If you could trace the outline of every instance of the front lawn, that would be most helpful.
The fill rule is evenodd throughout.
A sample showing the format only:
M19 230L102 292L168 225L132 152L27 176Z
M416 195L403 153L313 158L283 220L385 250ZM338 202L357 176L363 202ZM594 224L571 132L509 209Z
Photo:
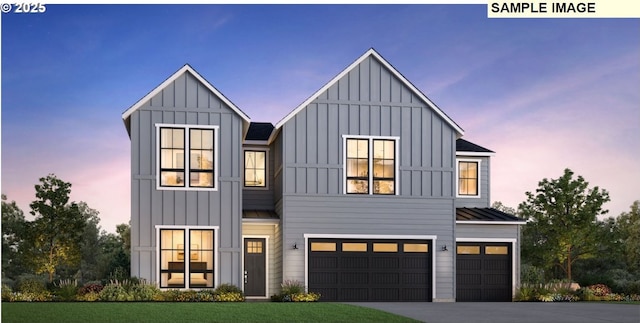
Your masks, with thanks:
M188 303L144 302L76 302L72 303L50 302L31 303L25 302L2 302L2 323L21 322L44 323L67 322L151 322L155 323L166 322L170 323L183 322L418 322L412 319L373 309L338 303L285 303L263 302L233 303Z

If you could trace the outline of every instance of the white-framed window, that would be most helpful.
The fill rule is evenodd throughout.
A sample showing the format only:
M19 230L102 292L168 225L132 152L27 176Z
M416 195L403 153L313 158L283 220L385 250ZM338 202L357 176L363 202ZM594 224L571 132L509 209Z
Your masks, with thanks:
M156 124L157 152L157 175L156 180L158 189L171 190L217 190L218 166L217 162L218 140L218 126Z
M467 197L476 198L480 197L480 175L481 159L457 159L457 166L456 170L457 176L457 197Z
M398 167L398 147L399 137L357 136L343 136L344 194L362 194L369 195L373 194L392 195L397 195Z
M157 264L158 284L160 288L213 288L216 284L215 269L217 265L217 227L162 226L156 226L157 252Z
M244 151L244 188L267 189L267 184L268 150L253 148L246 148Z

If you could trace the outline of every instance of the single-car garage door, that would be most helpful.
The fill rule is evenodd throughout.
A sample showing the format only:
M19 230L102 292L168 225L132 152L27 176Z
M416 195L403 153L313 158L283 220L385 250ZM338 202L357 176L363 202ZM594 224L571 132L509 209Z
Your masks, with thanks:
M308 283L309 291L321 293L321 300L328 301L430 301L432 297L432 271L431 240L386 240L338 239L317 239L309 239L308 247Z
M456 261L457 265L456 282L457 301L512 301L512 248L510 243L493 243L485 242L481 243L465 242L458 242L456 250L457 257Z

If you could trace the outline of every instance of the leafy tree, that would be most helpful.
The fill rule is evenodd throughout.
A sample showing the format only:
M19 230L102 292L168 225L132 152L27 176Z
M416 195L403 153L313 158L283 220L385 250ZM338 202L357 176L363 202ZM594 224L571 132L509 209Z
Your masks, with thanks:
M1 207L2 219L2 273L3 277L9 277L14 278L25 270L22 267L23 261L20 250L24 242L23 239L26 228L26 222L23 211L17 205L15 201L8 203L6 195L2 194L1 197L2 203Z
M621 242L624 247L624 260L629 270L640 274L640 201L636 200L631 206L631 210L627 213L623 213L616 219L616 223L620 231L620 236Z
M493 208L502 212L507 213L513 215L517 215L516 209L513 208L505 205L500 201L494 201L496 202L492 203L491 208Z
M551 272L554 268L561 268L567 279L572 280L572 266L577 260L591 258L598 252L598 236L599 228L597 216L608 212L601 207L604 203L610 200L607 191L597 187L589 188L589 183L581 176L574 178L574 172L569 169L565 169L564 174L557 179L544 179L539 182L535 193L526 192L527 200L518 206L520 216L530 221L523 227L522 255L525 259L537 266L547 269Z
M82 236L86 225L86 221L77 203L68 203L71 190L71 184L58 179L55 175L51 174L46 177L40 179L40 184L35 185L36 195L36 200L30 204L31 212L36 218L29 226L28 233L30 244L29 257L32 267L36 273L47 273L51 283L54 278L57 270L62 266L77 266L81 259L81 248Z

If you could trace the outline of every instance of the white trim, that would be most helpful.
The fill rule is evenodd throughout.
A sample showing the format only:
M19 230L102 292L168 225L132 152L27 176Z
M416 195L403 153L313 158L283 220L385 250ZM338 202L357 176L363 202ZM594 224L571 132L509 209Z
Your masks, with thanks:
M246 299L268 299L270 294L269 285L270 285L269 272L269 241L270 235L242 235L242 246L241 250L242 256L242 287L241 287L244 293L244 259L245 255L244 251L245 241L246 238L252 238L265 239L265 244L264 248L265 252L265 296L247 296Z
M292 111L275 125L275 128L278 129L288 121L300 111L305 108L320 95L335 84L352 70L366 59L371 56L375 58L406 86L410 89L453 128L455 129L460 138L465 132L450 118L419 90L400 73L378 53L372 48L371 48L345 69L341 72Z
M436 255L437 235L390 235L368 234L304 234L304 253L305 251L304 260L304 283L307 288L308 286L308 273L309 269L308 264L308 260L309 254L308 249L308 240L316 238L339 239L378 239L401 240L431 240L432 266L431 270L432 272L432 300L436 299L436 287L437 283L436 278L436 271L437 267L436 262Z
M491 157L495 155L495 153L485 152L474 152L460 151L456 151L456 156L460 156L479 157Z
M489 243L493 242L504 243L511 243L512 249L511 248L512 258L512 298L515 297L517 276L516 273L516 251L517 239L513 238L456 238L456 242L468 242ZM457 261L457 250L454 250L454 254L456 257L456 263ZM457 285L457 277L456 279L456 287ZM518 253L519 256L519 250Z
M189 65L186 64L163 82L129 108L122 114L122 119L125 120L134 112L142 106L153 97L158 94L171 83L173 82L186 72L188 72L226 104L246 122L250 124L251 120L247 115L228 99Z
M243 145L251 145L264 146L268 146L269 144L268 140L244 140Z
M526 224L526 221L474 221L460 220L456 220L456 224L466 224L487 225L522 225Z
M481 190L482 187L481 183L482 163L482 159L472 158L456 158L455 172L456 172L455 182L456 192L456 198L463 198L478 199L482 197ZM477 195L459 195L459 183L460 179L459 168L459 162L473 162L477 163Z
M242 154L242 189L249 190L269 190L269 157L270 149L266 147L255 147L243 147ZM261 152L265 152L265 183L264 187L258 186L245 186L245 163L246 165L245 156L246 151Z
M213 249L214 257L214 266L213 270L214 274L214 284L213 289L219 285L220 268L219 263L219 226L170 225L155 225L156 243L155 242L156 266L155 270L156 278L155 285L159 288L170 288L168 287L160 287L161 272L160 255L160 230L167 229L180 230L184 230L185 238L185 252L190 243L189 238L190 240L189 234L190 230L213 230L214 234L214 251ZM185 260L185 273L189 273L190 262ZM189 280L185 278L185 287L181 289L189 289ZM197 290L201 288L193 288Z
M156 133L155 143L156 147L156 158L155 162L156 166L156 172L155 177L157 190L168 190L191 191L218 191L219 184L219 162L220 158L219 153L219 126L215 125L172 124L156 123L155 125L156 129L155 133ZM184 139L185 141L184 153L185 157L184 171L185 175L185 186L180 187L170 186L161 186L160 144L161 139L160 128L174 128L185 129ZM190 142L189 138L190 134L190 129L205 129L214 131L214 162L214 168L213 181L214 187L210 188L206 187L193 187L189 186L190 178L189 167L190 169Z
M396 196L400 194L399 190L400 186L399 169L399 164L400 137L396 136L380 136L358 135L342 135L343 146L342 153L343 192L344 195L367 195ZM364 139L368 140L368 184L369 190L368 194L353 194L347 193L347 139ZM394 194L373 194L373 140L394 140L394 169Z

